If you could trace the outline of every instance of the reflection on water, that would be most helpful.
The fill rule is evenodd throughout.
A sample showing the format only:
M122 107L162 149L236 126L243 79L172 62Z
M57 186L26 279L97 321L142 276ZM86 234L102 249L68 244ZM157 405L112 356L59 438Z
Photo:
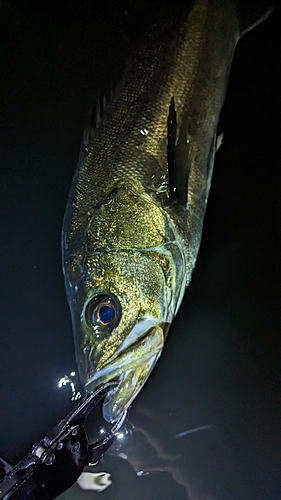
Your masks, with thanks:
M202 481L192 477L192 469L187 459L189 446L192 449L205 442L205 453L207 447L215 445L215 438L208 436L207 440L202 438L185 441L186 437L191 438L191 435L210 430L212 426L202 426L175 434L176 425L170 421L169 426L165 417L162 422L160 415L141 406L136 411L132 410L128 420L118 432L115 443L106 454L99 465L87 468L87 474L78 481L78 485L84 490L94 489L96 491L103 492L102 498L115 499L123 498L124 493L128 495L129 487L132 483L133 473L138 484L138 489L131 495L124 498L143 498L145 490L145 498L157 498L161 493L161 498L172 498L196 500L213 500L217 498L202 489ZM100 473L102 478L106 477L109 481L102 482L103 488L98 488L96 479ZM83 493L74 486L75 498L82 498ZM69 492L61 495L61 498L69 499ZM108 496L104 490L110 485ZM162 484L165 484L165 495L162 489ZM127 483L127 488L124 488L124 483ZM142 484L144 480L150 482ZM176 438L181 434L181 439ZM129 470L127 464L131 464ZM163 416L167 417L164 411ZM137 490L141 489L141 493Z
M144 411L139 408L138 412L132 411L121 438L116 450L110 450L107 454L117 456L125 459L132 465L137 477L142 478L153 475L156 480L161 484L163 473L169 473L168 477L175 482L182 491L182 496L178 498L187 498L194 500L201 498L206 498L206 491L202 490L201 482L197 485L192 476L187 458L188 448L191 444L196 446L196 440L187 442L184 437L200 431L209 430L212 426L201 426L182 433L174 434L175 427L171 421L169 427L161 418L159 414L153 414L147 407ZM210 442L210 438L208 435L205 439L201 437L198 441ZM182 443L177 438L178 435L182 435ZM123 442L123 435L125 438Z

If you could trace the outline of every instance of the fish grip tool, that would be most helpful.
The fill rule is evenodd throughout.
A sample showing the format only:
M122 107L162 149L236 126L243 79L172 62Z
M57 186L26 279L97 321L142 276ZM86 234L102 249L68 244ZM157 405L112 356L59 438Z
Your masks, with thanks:
M0 500L52 500L73 485L82 473L84 467L90 463L96 463L112 444L118 430L124 421L125 414L115 423L107 435L101 440L89 445L85 429L83 424L85 419L99 402L104 398L108 391L112 390L117 384L112 381L99 387L93 392L85 396L71 411L68 415L57 424L37 443L33 445L31 452L22 459L15 467L10 470L0 482Z

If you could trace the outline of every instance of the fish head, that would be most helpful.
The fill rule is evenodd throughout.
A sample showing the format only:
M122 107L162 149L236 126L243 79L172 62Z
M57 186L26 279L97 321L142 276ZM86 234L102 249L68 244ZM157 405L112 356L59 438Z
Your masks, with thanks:
M128 188L123 187L99 208L88 222L86 251L73 257L71 268L71 297L70 302L76 345L76 353L81 381L86 391L92 391L99 385L112 380L118 381L118 386L108 393L103 404L103 417L110 422L115 422L129 407L149 376L162 351L169 327L184 292L184 284L178 285L178 274L183 272L183 258L177 244L171 242L165 243L165 220L160 225L159 208L151 207L151 201L147 199L140 200L138 194ZM158 218L151 218L154 208Z

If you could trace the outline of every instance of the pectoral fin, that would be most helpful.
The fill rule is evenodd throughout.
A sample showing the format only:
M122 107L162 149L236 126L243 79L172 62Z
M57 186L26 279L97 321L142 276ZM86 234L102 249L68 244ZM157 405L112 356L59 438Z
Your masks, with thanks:
M221 144L223 134L220 134L218 138L216 134L214 134L209 153L207 163L207 178L206 195L206 199L205 197L206 202L207 202L211 185L211 183L213 172L214 163L215 159L215 155L217 151Z
M169 109L169 113L167 123L168 134L167 147L168 182L168 197L171 202L186 206L187 204L187 197L188 179L190 171L189 152L189 144L186 127L182 127L179 132L177 141L177 116L174 101L172 97Z
M274 0L251 0L246 2L245 0L236 0L236 10L238 17L240 25L240 36L242 36L268 17L274 9L275 4Z

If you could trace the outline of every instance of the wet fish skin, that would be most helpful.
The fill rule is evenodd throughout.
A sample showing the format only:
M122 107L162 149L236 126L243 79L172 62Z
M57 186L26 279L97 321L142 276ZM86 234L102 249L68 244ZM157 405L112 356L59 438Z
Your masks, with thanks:
M104 418L114 422L122 412L126 411L147 379L161 353L169 327L179 307L193 271L200 243L216 148L216 131L220 113L224 100L233 53L241 32L241 22L238 17L235 1L197 0L183 8L177 7L161 14L159 20L148 33L128 68L124 79L95 132L90 134L80 158L79 166L73 182L65 215L62 242L65 280L75 336L76 355L82 382L87 390L91 390L101 383L114 378L119 380L119 387L106 398L103 408ZM101 314L114 314L108 323L101 321ZM168 138L168 170L167 165L167 132Z

